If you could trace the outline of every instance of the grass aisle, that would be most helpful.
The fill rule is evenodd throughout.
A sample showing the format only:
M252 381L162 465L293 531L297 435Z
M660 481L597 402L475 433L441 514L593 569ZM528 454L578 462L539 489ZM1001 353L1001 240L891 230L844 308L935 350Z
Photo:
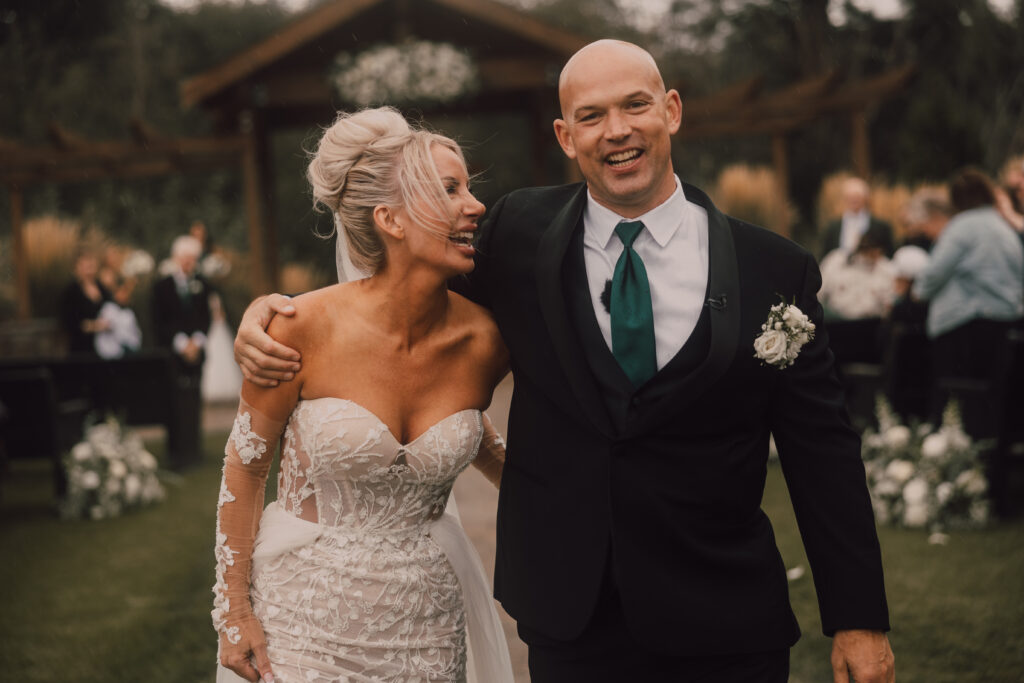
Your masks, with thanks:
M209 616L213 578L213 526L224 434L207 438L205 464L185 474L180 485L168 486L168 500L155 507L103 522L60 522L49 509L49 470L34 464L18 463L4 482L0 522L0 679L30 683L55 682L208 683L212 681L216 646ZM953 533L947 546L927 545L926 534L882 528L881 537L894 630L892 635L900 681L1009 683L1024 680L1024 523L1019 522L982 532ZM792 600L805 635L793 651L792 683L823 683L831 680L828 656L831 642L822 636L810 572L790 584ZM787 567L807 566L779 469L771 466L764 506L772 518Z

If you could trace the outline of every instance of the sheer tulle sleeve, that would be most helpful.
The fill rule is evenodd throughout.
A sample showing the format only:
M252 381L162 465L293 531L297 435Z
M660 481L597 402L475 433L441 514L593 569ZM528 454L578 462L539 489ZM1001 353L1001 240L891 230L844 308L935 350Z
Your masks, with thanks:
M213 623L220 636L221 653L234 649L247 652L255 646L265 644L264 635L253 613L249 595L249 587L253 547L263 507L266 482L278 441L286 424L265 416L242 399L226 446L223 474L218 503L215 552L216 562L216 582L213 588L214 596Z
M505 459L505 441L495 428L488 415L483 413L483 434L477 455L474 461L474 466L481 471L488 480L497 487L500 483Z

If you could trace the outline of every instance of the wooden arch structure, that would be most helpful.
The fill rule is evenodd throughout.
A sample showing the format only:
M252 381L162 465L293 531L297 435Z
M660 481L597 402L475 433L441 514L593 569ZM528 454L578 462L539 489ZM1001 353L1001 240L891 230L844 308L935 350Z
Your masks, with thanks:
M143 121L135 120L130 125L132 137L130 141L89 141L52 122L48 130L51 145L43 147L32 147L0 138L0 182L9 190L17 316L22 319L30 317L29 283L23 231L25 190L35 185L46 183L92 182L109 179L131 179L234 166L240 166L245 180L246 204L251 233L258 218L256 195L257 191L255 153L250 140L243 136L188 138L170 138L164 136Z
M355 53L379 43L398 43L412 39L449 43L473 56L479 73L480 87L476 93L451 104L417 108L416 114L426 117L467 114L514 113L525 116L531 132L525 144L530 153L533 183L547 182L544 161L550 149L550 126L557 108L557 77L566 59L591 40L562 30L494 0L331 0L303 14L273 34L218 65L181 83L180 94L183 107L202 107L211 113L223 134L244 136L255 152L259 187L256 231L250 234L256 290L267 290L276 284L277 259L272 156L269 141L274 131L289 128L328 124L346 104L329 84L329 74L338 53Z

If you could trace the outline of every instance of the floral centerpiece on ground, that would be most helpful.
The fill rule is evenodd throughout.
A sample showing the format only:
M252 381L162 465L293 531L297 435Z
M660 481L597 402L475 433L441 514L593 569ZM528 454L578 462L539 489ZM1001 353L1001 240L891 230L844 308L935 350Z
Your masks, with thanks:
M155 457L145 449L142 440L135 432L123 430L115 418L109 417L104 421L86 427L84 439L75 445L66 456L64 465L68 486L67 494L60 506L61 516L66 519L85 518L96 520L120 515L124 510L154 503L164 499L164 490L157 476L157 462Z
M885 400L880 398L877 407L878 431L868 429L863 438L863 458L876 519L879 523L926 529L936 532L959 528L976 528L986 525L990 518L987 479L978 460L982 445L974 441L964 432L958 405L952 401L945 409L941 428L933 431L928 424L914 429L902 423Z

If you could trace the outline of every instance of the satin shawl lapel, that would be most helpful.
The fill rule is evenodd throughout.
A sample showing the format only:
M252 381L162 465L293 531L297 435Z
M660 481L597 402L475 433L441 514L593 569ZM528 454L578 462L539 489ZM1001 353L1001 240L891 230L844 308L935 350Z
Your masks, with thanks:
M708 301L705 305L710 307L711 340L708 356L696 369L679 381L658 383L656 375L653 386L643 397L642 407L628 428L629 435L646 434L702 396L728 369L737 350L741 308L738 268L732 231L725 215L718 211L707 197L697 189L687 185L684 189L687 199L702 206L708 215L709 272Z
M574 232L581 224L586 198L586 185L582 184L576 194L556 216L541 238L536 259L536 273L540 307L554 347L563 370L583 412L598 431L611 438L611 422L600 396L600 390L589 367L571 322L562 281L563 264Z

